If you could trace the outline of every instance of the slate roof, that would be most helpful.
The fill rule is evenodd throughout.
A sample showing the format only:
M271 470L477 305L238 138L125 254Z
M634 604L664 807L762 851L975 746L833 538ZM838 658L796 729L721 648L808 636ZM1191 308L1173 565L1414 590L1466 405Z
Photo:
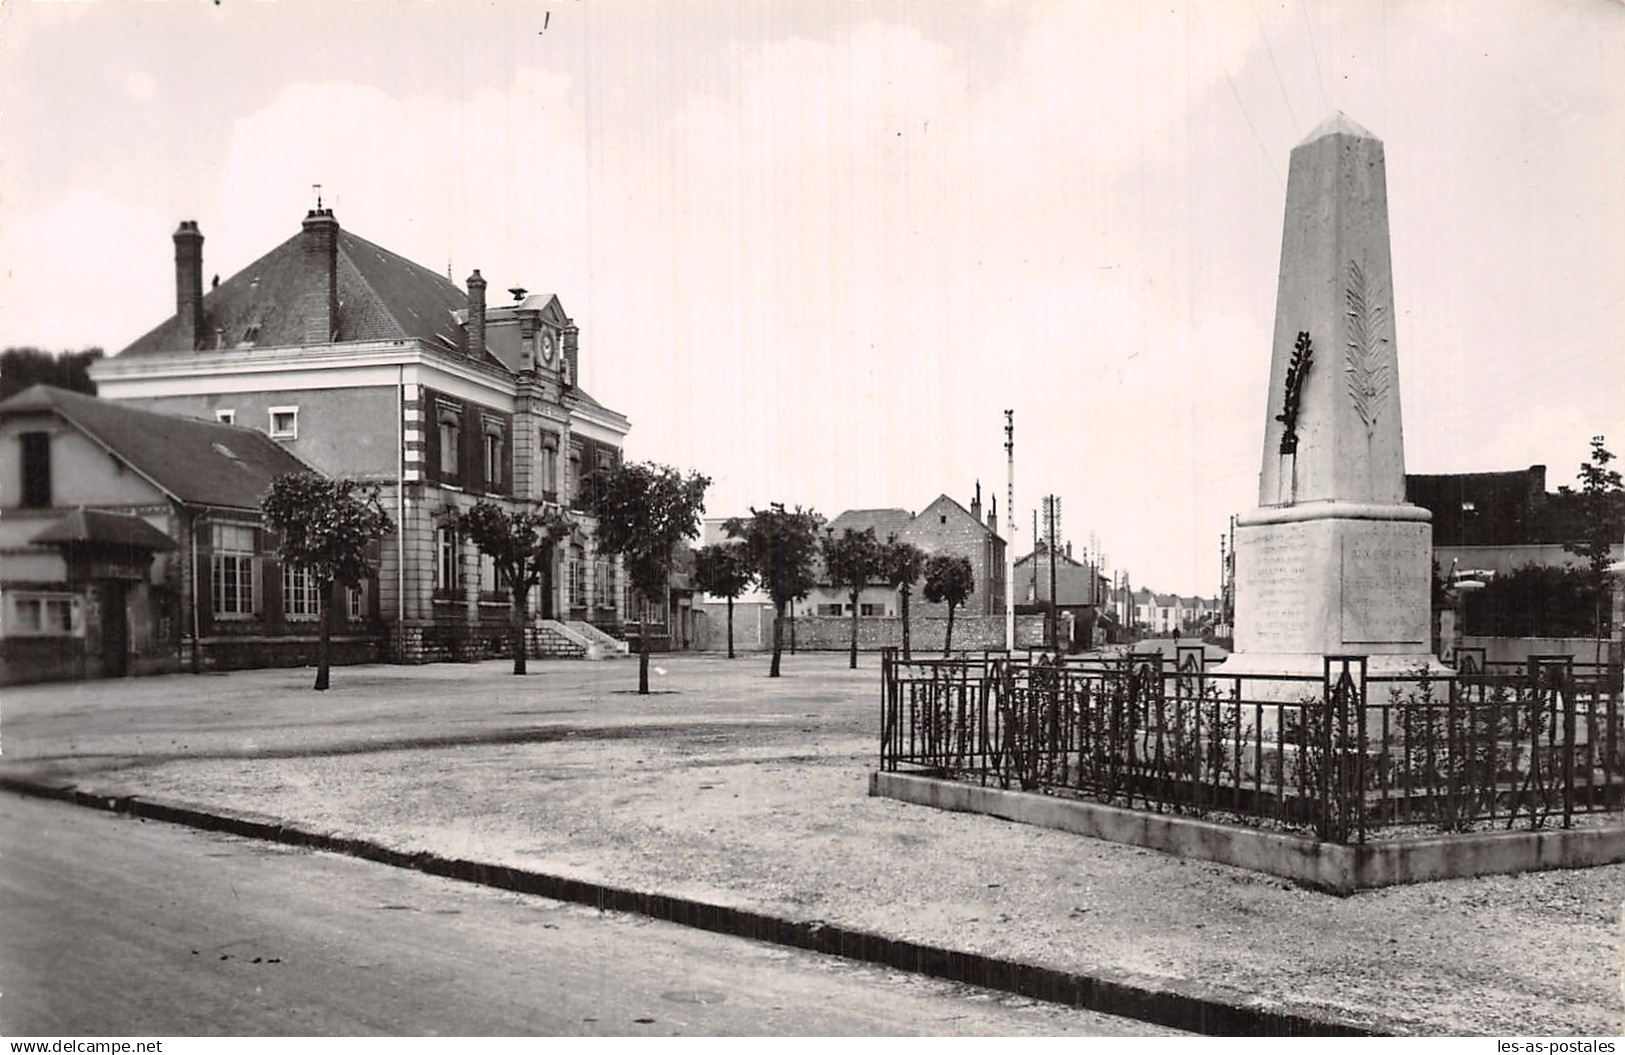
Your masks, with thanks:
M894 533L901 538L913 519L913 514L906 510L893 508L846 510L825 526L838 538L848 529L861 534L865 529L873 529L877 540L883 543Z
M250 429L151 411L45 385L34 385L0 403L0 416L34 412L53 413L83 431L175 499L184 503L257 510L264 492L276 475L309 470L309 466L262 433Z
M466 337L457 313L467 311L467 292L442 276L341 228L337 235L339 315L337 325L339 341L419 338L435 346L458 352L466 350ZM301 297L308 265L299 232L203 295L205 347L212 345L217 331L223 331L222 346L228 350L246 342L258 346L297 346L304 342L304 324ZM144 356L194 350L181 346L179 318L173 315L118 354L125 356Z
M97 543L153 550L165 550L178 548L177 542L139 516L103 510L79 508L68 513L32 539L33 543Z
M467 338L463 322L468 310L467 291L444 276L340 227L337 236L339 310L336 329L338 341L419 339L433 347L466 356ZM260 347L290 347L304 344L304 319L301 303L307 265L300 231L203 295L205 347L213 348L218 330L223 351L247 344ZM136 357L194 351L181 345L179 317L174 314L117 354ZM571 394L581 405L625 420L624 416L600 403L576 385ZM554 294L531 294L524 304L553 305L553 313L561 317L563 310ZM487 349L480 362L507 371L501 361ZM488 314L514 307L488 303Z

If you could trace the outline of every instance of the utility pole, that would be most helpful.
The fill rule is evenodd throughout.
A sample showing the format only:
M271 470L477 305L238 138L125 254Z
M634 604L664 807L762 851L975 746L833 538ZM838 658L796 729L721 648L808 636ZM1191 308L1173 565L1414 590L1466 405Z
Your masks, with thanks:
M1014 465L1013 452L1013 410L1007 409L1003 412L1005 416L1005 448L1007 456L1007 494L1006 515L1009 537L1006 541L1005 564L1005 632L1006 647L1012 655L1016 647L1013 578L1014 556L1015 509L1013 490Z

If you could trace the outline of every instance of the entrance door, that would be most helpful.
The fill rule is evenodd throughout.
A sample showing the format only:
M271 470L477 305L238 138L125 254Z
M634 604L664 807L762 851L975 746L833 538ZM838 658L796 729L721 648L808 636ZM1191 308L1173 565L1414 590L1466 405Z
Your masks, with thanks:
M540 591L540 602L538 606L540 618L544 620L552 620L556 618L554 611L555 607L554 584L555 579L554 570L555 563L551 558L543 563L543 571L536 588Z
M100 583L101 603L101 629L102 661L105 677L123 676L128 673L129 626L126 605L127 585L117 580L104 580Z

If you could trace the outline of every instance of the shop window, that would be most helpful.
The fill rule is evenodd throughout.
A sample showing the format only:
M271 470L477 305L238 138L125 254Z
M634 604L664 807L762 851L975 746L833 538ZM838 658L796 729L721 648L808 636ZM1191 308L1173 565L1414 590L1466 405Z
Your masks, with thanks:
M82 601L78 594L7 591L7 602L4 620L4 635L9 637L81 636L83 632Z

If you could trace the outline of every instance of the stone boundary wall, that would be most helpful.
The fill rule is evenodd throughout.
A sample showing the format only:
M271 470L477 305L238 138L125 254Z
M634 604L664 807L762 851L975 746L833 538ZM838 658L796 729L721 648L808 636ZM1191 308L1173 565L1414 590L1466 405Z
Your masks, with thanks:
M1625 861L1625 827L1460 834L1345 845L1290 834L1128 809L1074 799L988 787L914 774L879 772L871 774L870 795L960 812L971 812L1276 875L1302 885L1342 896L1364 889L1445 879L1540 870L1588 867Z
M794 646L799 651L846 651L851 647L851 616L800 616L786 623L784 640L787 650L791 642L791 622L794 627ZM952 646L956 650L1003 649L1005 645L1005 615L955 615ZM858 621L858 646L861 652L902 646L902 617L860 617ZM910 614L910 649L920 652L942 651L948 623L947 617L920 617ZM1041 648L1048 642L1044 615L1016 615L1016 648Z
M1530 655L1570 655L1578 663L1593 663L1597 654L1596 638L1503 637L1467 635L1462 638L1463 647L1481 647L1486 649L1485 659L1489 662L1525 663ZM1602 642L1601 657L1603 662L1618 662L1618 657L1613 655L1613 642L1605 637Z

